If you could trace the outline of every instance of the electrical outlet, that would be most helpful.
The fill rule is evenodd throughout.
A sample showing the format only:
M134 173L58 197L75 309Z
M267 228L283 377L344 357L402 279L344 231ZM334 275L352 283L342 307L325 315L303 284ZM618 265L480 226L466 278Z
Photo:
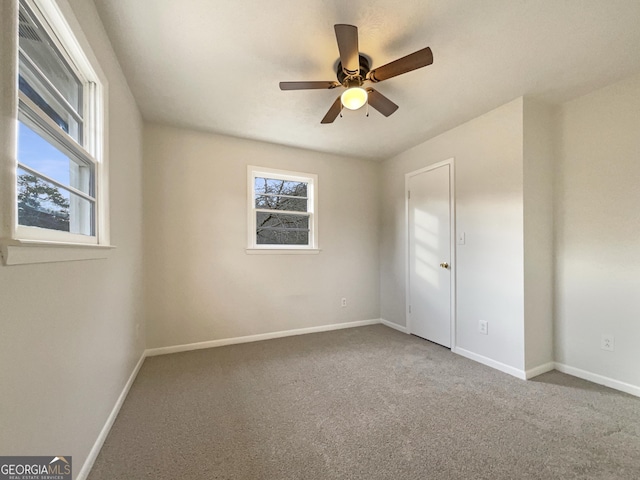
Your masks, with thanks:
M346 307L347 305L347 300L344 296L341 300L341 307Z
M601 337L601 349L609 351L614 351L614 336L610 334L603 334Z
M478 327L479 333L484 335L488 335L488 322L480 319Z

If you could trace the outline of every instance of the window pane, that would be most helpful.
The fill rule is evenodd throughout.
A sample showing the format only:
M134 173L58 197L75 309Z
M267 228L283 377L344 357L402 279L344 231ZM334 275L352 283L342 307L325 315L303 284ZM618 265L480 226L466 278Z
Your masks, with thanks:
M19 122L18 153L18 161L22 164L43 174L63 184L68 185L92 196L92 183L91 178L93 168L87 165L82 165L74 161L68 156L46 140L23 122Z
M93 228L94 208L93 204L85 199L73 194L19 168L17 185L18 201L18 224L26 226L31 226L85 235L93 235Z
M296 229L309 230L309 215L282 214L278 213L262 212L257 212L257 228L279 228Z
M27 70L21 64L19 80L19 90L25 94L50 118L64 131L80 144L83 142L83 137L82 124L78 122L74 116L60 103L56 99L37 79L29 74ZM32 77L26 81L25 77ZM42 93L46 99L39 94Z
M256 177L254 186L256 194L266 194L285 195L305 197L307 196L307 183L266 178Z
M281 230L276 229L265 230L258 229L257 234L257 244L262 245L309 245L309 231L303 231Z
M77 113L82 114L82 84L60 53L46 32L25 6L21 4L19 15L19 46L39 68L46 77ZM45 96L40 90L40 95ZM34 84L30 86L37 88Z
M309 238L309 216L261 212L257 212L256 222L257 228L257 244L307 245Z
M281 210L296 211L307 212L307 198L297 198L274 196L256 195L255 208Z

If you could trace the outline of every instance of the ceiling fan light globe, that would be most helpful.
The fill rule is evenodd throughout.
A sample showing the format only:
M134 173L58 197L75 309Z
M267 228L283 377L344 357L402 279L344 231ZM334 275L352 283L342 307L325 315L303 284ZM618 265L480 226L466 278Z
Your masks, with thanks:
M368 97L368 93L364 88L358 87L353 87L344 91L341 96L341 101L343 106L348 109L352 110L356 110L362 107L367 101Z

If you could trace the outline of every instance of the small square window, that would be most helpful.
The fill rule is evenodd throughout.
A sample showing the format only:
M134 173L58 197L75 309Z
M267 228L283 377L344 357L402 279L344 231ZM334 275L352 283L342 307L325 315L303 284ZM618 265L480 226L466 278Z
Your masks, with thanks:
M317 249L317 176L313 174L270 169L250 166L248 170L249 212L248 226L249 234L248 249Z

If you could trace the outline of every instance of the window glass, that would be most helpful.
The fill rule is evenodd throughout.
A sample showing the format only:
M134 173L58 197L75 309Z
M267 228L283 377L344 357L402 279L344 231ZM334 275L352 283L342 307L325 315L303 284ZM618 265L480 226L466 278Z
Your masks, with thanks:
M19 164L41 174L66 186L74 188L89 195L93 195L93 184L91 180L94 168L93 164L87 164L77 159L72 155L65 154L60 147L53 145L51 139L45 139L45 135L40 135L23 122L19 122L18 151Z
M19 16L19 45L22 52L21 65L21 75L26 65L31 70L30 74L40 76L42 81L50 84L47 89L55 89L76 113L82 114L82 94L83 86L80 80L34 15L29 10L25 5L21 5ZM31 83L32 78L25 78L26 83Z
M22 122L19 122L18 137L18 156L20 163L66 185L70 185L70 161L68 157L48 142Z
M309 215L294 215L265 212L257 212L256 224L257 234L257 244L307 245L309 240Z
M257 177L255 180L255 193L297 196L307 197L307 184L303 182L298 182L268 178Z
M74 116L69 110L64 108L46 89L39 81L35 80L29 83L25 79L26 72L24 68L21 68L21 74L19 78L19 89L31 100L63 131L72 137L77 143L82 144L83 138L82 123L77 120L78 116ZM47 99L43 98L38 92L41 92Z
M294 198L278 196L255 195L256 202L255 205L258 208L294 211L300 211L307 212L307 198Z
M18 172L18 216L20 225L63 231L84 235L92 235L92 223L90 219L93 215L93 203L64 189L42 179L31 173L19 168Z

